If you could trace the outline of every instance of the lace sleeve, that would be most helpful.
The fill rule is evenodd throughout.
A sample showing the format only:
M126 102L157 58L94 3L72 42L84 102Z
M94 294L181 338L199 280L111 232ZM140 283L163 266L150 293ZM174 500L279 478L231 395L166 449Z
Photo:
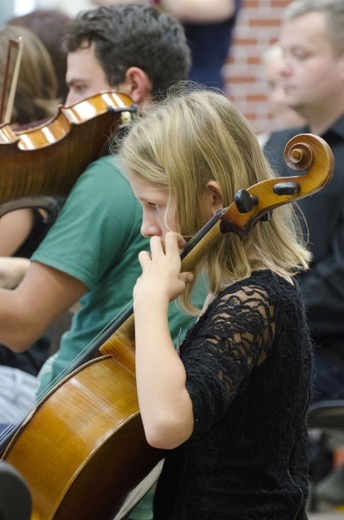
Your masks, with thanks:
M260 361L264 360L273 341L275 330L275 309L266 290L258 286L246 285L236 289L232 285L218 297L208 309L188 335L182 347L182 357L187 373L187 388L193 402L195 418L195 428L203 428L209 426L222 417L237 394L245 388L253 368Z

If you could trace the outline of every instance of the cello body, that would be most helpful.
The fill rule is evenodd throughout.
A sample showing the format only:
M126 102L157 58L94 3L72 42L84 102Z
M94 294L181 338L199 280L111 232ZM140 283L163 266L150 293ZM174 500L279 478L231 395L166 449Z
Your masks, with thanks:
M125 518L138 501L153 485L158 477L164 452L150 447L146 442L138 405L134 375L125 368L111 356L101 356L89 362L65 378L52 390L27 419L6 450L3 459L18 469L29 485L33 503L32 520L109 520Z

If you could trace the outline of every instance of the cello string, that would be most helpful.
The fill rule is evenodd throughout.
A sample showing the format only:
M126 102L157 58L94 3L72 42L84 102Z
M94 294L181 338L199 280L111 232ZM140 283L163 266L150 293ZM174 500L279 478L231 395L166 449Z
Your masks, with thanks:
M50 383L46 389L38 393L36 402L34 403L18 417L14 423L9 425L0 435L0 454L4 451L12 437L18 430L27 417L36 410L45 397L62 379L68 375L75 369L88 360L90 355L95 353L105 342L110 336L116 332L119 328L133 313L133 302L131 301L124 306L123 308L73 360L68 366L64 368L58 376ZM182 260L193 250L215 225L219 220L221 215L225 212L226 208L221 210L215 215L198 231L181 252L181 258Z
M114 317L110 321L82 350L74 359L74 360L65 367L58 376L57 375L44 391L38 392L36 400L21 413L16 418L14 422L9 424L0 434L0 454L3 452L14 435L20 428L25 420L35 411L44 398L62 379L68 375L85 361L85 357L89 357L95 351L104 343L104 336L107 340L132 313L132 301L125 305L121 311Z
M254 207L241 222L239 212L234 201L220 218L227 223L222 233L245 228L247 232L251 228L267 213L277 207L311 195L322 189L332 179L334 167L333 153L326 142L321 138L312 134L300 134L289 141L285 149L285 160L289 167L296 171L307 171L298 176L272 178L261 182L248 188L249 194L254 196L259 202L258 207ZM283 183L290 184L291 180L301 188L292 194L274 189L278 186L284 187ZM111 335L111 329L109 323L97 337L99 342L102 338L102 334ZM313 143L315 150L320 147L322 152L321 159L313 156L313 150L309 147ZM5 434L0 434L0 454L7 446L3 441ZM4 431L9 432L19 429L20 425L16 422ZM128 314L132 315L132 303L126 305ZM231 214L231 224L235 226L229 229L227 217ZM196 245L193 238L185 248ZM204 227L195 235L194 239L201 235ZM297 142L301 137L306 138L305 143ZM268 195L265 200L260 200L260 195ZM110 323L112 328L116 321L115 317ZM231 208L235 208L235 213L231 213ZM84 351L89 351L90 347L85 347ZM96 341L92 341L90 345L95 345ZM183 250L181 256L187 251ZM37 406L32 406L33 411ZM298 148L302 144L302 149Z
M60 373L48 386L47 389L39 393L37 397L38 402L59 382L82 364L89 360L89 357L96 352L101 345L113 334L132 312L132 301L125 305L121 311L113 318L110 321L80 352Z

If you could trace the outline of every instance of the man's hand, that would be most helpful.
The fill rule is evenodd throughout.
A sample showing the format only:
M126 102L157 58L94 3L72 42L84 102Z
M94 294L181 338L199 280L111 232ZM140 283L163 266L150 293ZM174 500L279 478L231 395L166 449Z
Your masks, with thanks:
M24 277L30 265L30 260L25 258L9 257L0 257L0 287L7 289L13 289L18 286Z

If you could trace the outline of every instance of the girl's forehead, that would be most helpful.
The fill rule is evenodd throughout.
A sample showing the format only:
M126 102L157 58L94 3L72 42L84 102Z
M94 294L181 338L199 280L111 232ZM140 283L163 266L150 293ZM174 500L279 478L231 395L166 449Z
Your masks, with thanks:
M129 175L129 181L135 196L141 200L149 200L153 198L161 200L167 200L170 195L168 190L164 188L154 185L142 178L133 175Z

